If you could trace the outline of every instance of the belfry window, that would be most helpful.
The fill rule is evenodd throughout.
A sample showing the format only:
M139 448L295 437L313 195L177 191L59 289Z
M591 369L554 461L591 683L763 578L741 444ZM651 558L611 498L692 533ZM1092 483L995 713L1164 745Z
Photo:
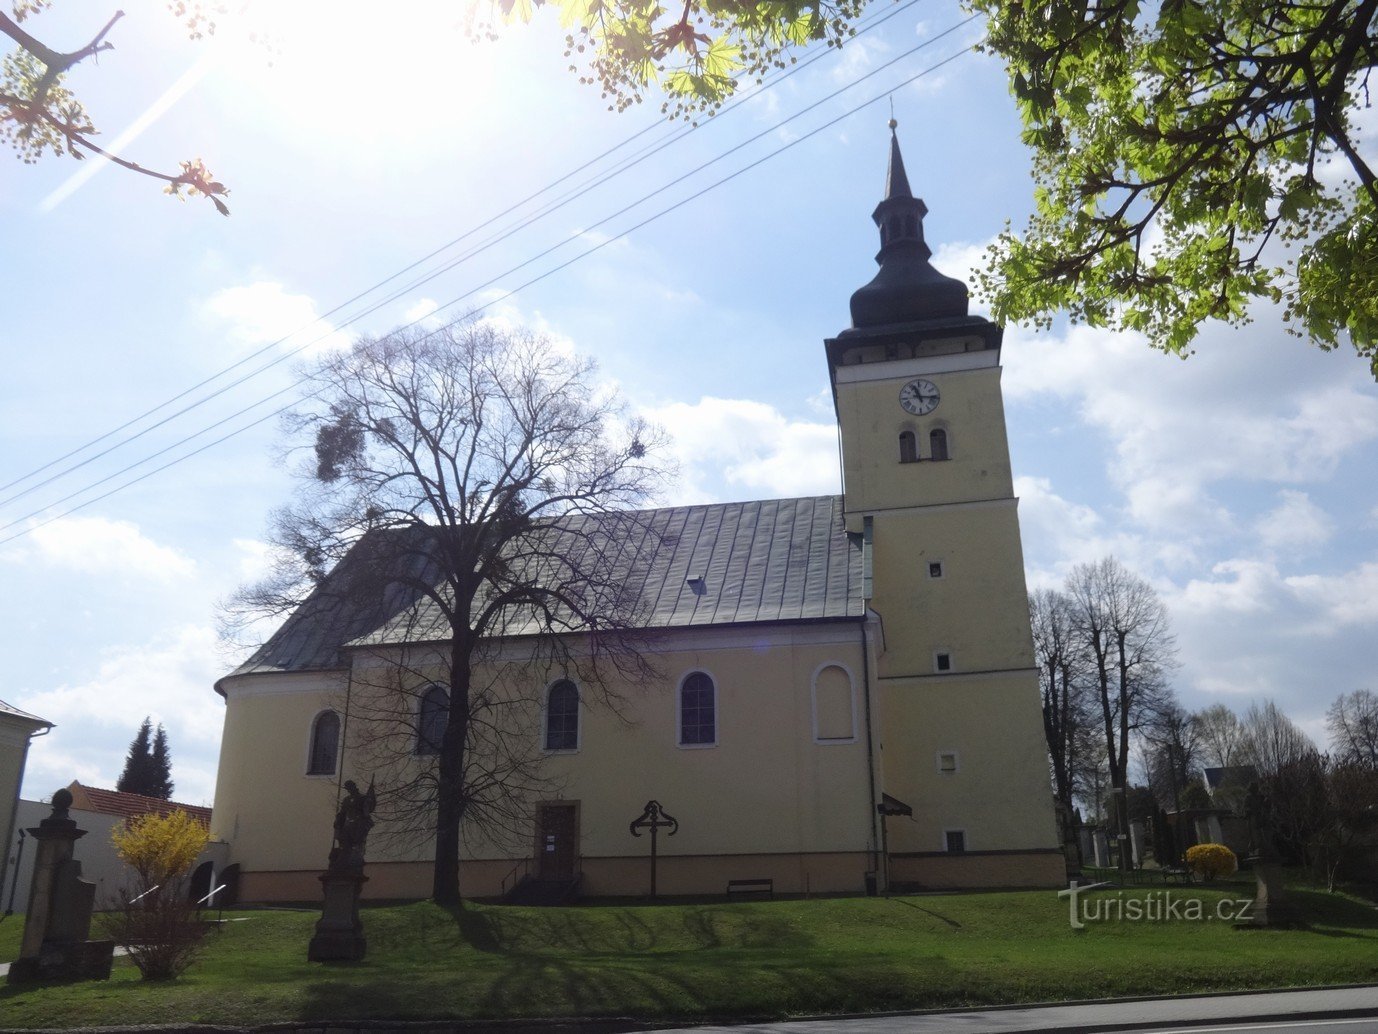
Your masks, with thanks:
M916 462L919 458L917 452L915 432L906 430L899 435L899 450L901 463L909 463Z
M579 748L579 699L577 687L569 679L561 679L551 686L546 700L544 748L549 751L573 751Z
M935 428L929 433L930 451L931 459L935 461L944 461L950 459L947 432L941 428Z
M449 703L448 694L444 688L439 686L430 686L421 697L418 718L416 753L425 756L434 756L440 753L444 732L449 718Z
M309 775L334 775L337 769L340 732L340 718L334 710L327 710L319 714L313 723L307 773Z

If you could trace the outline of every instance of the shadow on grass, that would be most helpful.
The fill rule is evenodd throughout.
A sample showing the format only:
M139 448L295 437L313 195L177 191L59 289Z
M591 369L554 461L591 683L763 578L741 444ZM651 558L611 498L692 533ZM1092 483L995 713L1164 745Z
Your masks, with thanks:
M916 904L912 901L900 898L889 898L891 902L897 904L919 911L942 922L952 929L961 929L963 924L948 917L932 911Z
M457 941L485 954L551 958L561 956L581 957L638 955L648 953L667 955L723 949L799 950L814 947L815 937L797 927L787 915L761 911L726 910L712 906L680 909L659 913L660 922L650 921L646 910L609 908L600 923L590 923L584 910L563 908L513 910L493 907L475 908L471 906L454 909L445 920L457 934ZM413 926L406 933L413 938L418 932Z

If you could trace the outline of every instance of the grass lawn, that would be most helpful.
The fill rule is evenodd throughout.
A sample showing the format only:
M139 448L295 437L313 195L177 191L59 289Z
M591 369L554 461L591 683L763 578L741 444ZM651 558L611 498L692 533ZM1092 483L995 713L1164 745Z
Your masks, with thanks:
M0 988L0 1026L37 1027L180 1022L260 1024L283 1020L343 1018L418 1019L597 1015L697 1019L921 1008L1378 980L1378 913L1370 903L1314 891L1295 894L1312 925L1304 930L1238 930L1222 921L1102 922L1076 932L1069 927L1067 902L1045 891L865 899L534 909L477 905L453 915L428 903L364 910L369 957L358 964L311 964L304 959L315 913L248 911L210 936L202 960L173 984L143 984L128 961L118 960L110 982L37 989ZM1175 897L1199 897L1207 911L1251 887L1219 889L1171 888ZM1124 901L1162 899L1164 889L1123 891Z

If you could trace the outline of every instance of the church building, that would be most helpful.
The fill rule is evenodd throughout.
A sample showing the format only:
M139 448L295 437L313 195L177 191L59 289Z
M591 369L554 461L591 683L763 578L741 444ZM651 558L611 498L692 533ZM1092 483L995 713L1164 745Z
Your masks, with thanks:
M843 454L843 495L673 507L641 514L661 545L627 574L637 582L660 680L625 687L619 710L595 707L576 679L557 673L539 688L543 706L527 734L549 780L512 840L464 833L460 882L467 897L498 896L525 876L568 882L587 897L640 896L649 893L648 842L628 828L652 799L677 821L658 835L657 890L666 895L722 895L733 881L769 881L776 893L862 893L877 886L897 889L1054 886L1066 879L1055 826L1000 385L1002 328L969 313L967 287L933 268L922 228L927 207L910 191L893 124L886 190L873 215L881 236L877 276L851 297L851 326L824 342ZM241 901L317 901L343 780L368 785L371 771L352 744L350 695L381 655L426 646L372 606L325 611L306 603L246 662L216 684L227 708L211 833L227 843ZM369 840L366 898L421 898L430 894L432 840L391 837ZM422 766L427 755L436 688L417 694L414 753Z

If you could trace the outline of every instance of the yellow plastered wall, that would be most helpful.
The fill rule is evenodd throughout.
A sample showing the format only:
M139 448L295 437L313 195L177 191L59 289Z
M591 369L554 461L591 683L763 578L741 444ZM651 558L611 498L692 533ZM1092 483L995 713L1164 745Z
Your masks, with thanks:
M948 651L955 672L1004 670L1034 665L1016 503L1009 499L980 505L942 507L882 513L873 517L873 607L881 617L886 629L881 676L934 673L934 651ZM941 577L930 577L929 564L941 563Z
M1053 849L1056 842L1036 675L1018 672L986 677L960 676L882 681L880 694L884 713L883 764L885 791L914 807L914 817L889 819L889 848L893 853L944 851L944 830L965 829L968 851ZM941 754L955 754L955 771L942 771Z
M654 798L681 823L677 834L659 839L662 858L747 855L863 855L872 848L871 806L867 764L861 626L847 621L831 625L777 626L686 633L692 648L667 649L656 658L665 676L648 685L614 687L625 703L615 711L594 687L581 686L580 749L546 756L542 773L550 788L537 799L579 803L579 854L592 859L644 858L649 842L631 835L628 826ZM335 780L305 775L310 724L324 706L343 710L344 680L315 674L246 677L230 680L214 830L231 843L232 857L246 871L319 870L327 860L335 798ZM712 746L679 746L677 731L678 686L694 670L708 673L717 687L717 743ZM850 675L855 719L851 739L815 739L814 675L835 681L838 667ZM379 835L370 839L369 861L406 861L428 857L430 841L421 834L408 843ZM534 848L534 827L526 844L492 843L470 833L462 855L471 860L523 857ZM346 750L343 774L365 786L370 776ZM808 866L794 861L791 882L811 886ZM846 867L848 888L861 877L850 862ZM527 733L538 746L541 730L536 722ZM823 861L819 872L837 871L836 861ZM354 721L347 739L361 732Z
M1005 498L1013 494L998 366L938 373L913 362L876 364L874 368L841 367L837 387L838 416L842 433L844 480L848 514L939 503L965 502ZM913 416L899 405L900 388L920 375L938 387L941 397L938 407L926 416ZM929 432L937 426L947 430L950 460L935 462L930 459ZM899 434L905 430L914 431L922 460L912 463L899 463ZM879 379L848 382L842 378L860 370Z
M243 869L324 869L333 840L333 820L337 797L336 777L307 775L310 730L315 717L327 707L343 712L345 679L338 674L304 673L296 675L258 675L228 680L225 719L212 820L212 837L231 844L229 863L239 863Z

